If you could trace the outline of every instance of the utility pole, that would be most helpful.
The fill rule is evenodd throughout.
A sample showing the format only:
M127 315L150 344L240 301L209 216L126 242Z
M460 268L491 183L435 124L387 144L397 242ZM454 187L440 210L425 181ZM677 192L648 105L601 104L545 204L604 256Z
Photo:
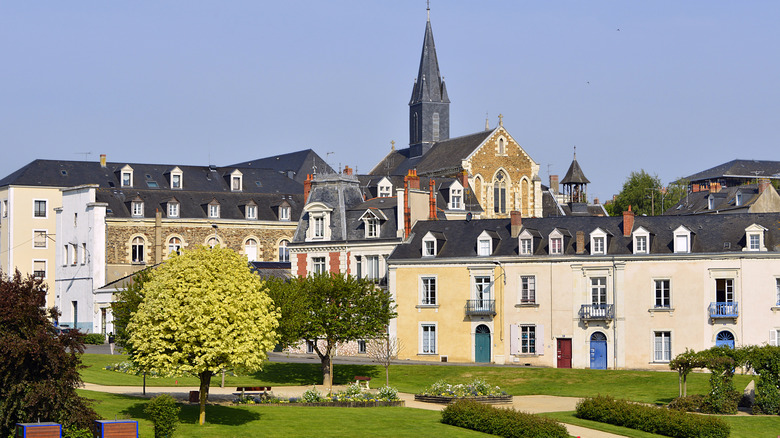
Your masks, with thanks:
M650 190L651 192L651 215L653 216L655 215L654 210L654 194L656 190L655 188L645 188L645 191Z

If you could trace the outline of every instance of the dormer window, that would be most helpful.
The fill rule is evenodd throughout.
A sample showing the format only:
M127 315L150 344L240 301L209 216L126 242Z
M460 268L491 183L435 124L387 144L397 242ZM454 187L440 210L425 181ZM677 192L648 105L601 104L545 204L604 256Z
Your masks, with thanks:
M174 200L173 201L169 201L167 204L167 217L170 218L178 218L179 216L179 202Z
M765 251L767 250L764 244L764 234L767 229L760 225L756 224L753 224L745 229L746 241L746 246L742 251Z
M644 228L640 226L633 233L633 254L649 254L650 235L649 231Z
M278 211L278 217L280 221L290 221L291 219L291 208L289 204L285 201L279 206Z
M120 171L121 177L120 179L121 187L133 187L133 169L129 165L125 165Z
M245 218L249 220L255 220L258 218L257 213L257 205L253 203L252 203L245 205Z
M549 245L549 249L548 251L550 255L559 255L563 254L564 240L564 236L562 232L557 228L550 233L548 239Z
M212 201L208 206L208 217L211 218L219 218L220 216L220 206L218 202L214 201Z
M243 182L242 184L243 174L237 169L231 173L230 182L231 180L231 191L243 191Z
M144 215L144 205L143 201L139 200L134 200L131 204L131 213L133 217L143 217Z
M306 234L306 241L317 240L326 240L330 239L330 212L333 210L325 204L320 202L314 202L304 206L304 211L308 214L309 218L308 220L309 224Z
M709 210L713 210L715 207L715 197L712 195L711 194L708 198L708 208Z
M519 250L521 255L529 255L533 253L533 239L529 237L525 238L521 237L520 240L520 248Z
M743 196L741 191L737 191L737 192L735 195L735 206L742 206Z
M478 256L489 256L493 253L494 249L497 244L499 239L498 234L494 231L489 231L487 230L482 232L478 238L477 243L477 252Z
M464 209L463 198L463 187L457 180L449 187L449 203L448 208L451 210L460 210Z
M600 228L598 228L590 233L590 245L591 251L589 252L593 255L601 255L606 254L607 242L608 237L608 233Z
M378 197L392 197L392 185L387 178L383 178L378 184Z
M170 187L173 189L182 189L182 181L183 175L182 170L176 167L170 171Z
M425 257L432 257L437 255L445 239L443 233L433 232L429 232L422 238L422 255Z
M380 237L380 225L382 220L387 220L386 216L383 214L381 210L373 209L369 209L362 215L360 219L364 222L365 232L365 238L376 238Z
M687 253L691 252L691 230L686 227L681 225L676 229L674 231L674 253Z

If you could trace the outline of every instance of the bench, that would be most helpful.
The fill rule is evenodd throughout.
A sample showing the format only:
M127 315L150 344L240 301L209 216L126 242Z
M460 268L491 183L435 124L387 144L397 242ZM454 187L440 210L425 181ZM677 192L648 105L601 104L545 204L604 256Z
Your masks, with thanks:
M265 397L269 396L269 392L271 391L272 387L268 386L261 386L257 387L237 387L236 390L237 391L234 395L243 397L246 396L261 396Z
M369 389L369 383L371 379L370 377L364 376L355 376L355 380L357 385L359 386L363 386L367 389Z

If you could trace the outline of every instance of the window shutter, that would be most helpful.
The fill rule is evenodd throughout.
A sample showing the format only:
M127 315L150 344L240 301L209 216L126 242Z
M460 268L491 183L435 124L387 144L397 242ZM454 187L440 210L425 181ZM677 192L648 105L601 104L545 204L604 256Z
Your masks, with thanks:
M518 344L519 342L519 330L517 324L510 324L510 354L518 354L519 350Z
M770 330L770 345L775 346L779 345L778 344L777 335L777 330L773 329L774 330Z
M544 355L545 338L544 335L544 325L536 325L536 351L538 355Z

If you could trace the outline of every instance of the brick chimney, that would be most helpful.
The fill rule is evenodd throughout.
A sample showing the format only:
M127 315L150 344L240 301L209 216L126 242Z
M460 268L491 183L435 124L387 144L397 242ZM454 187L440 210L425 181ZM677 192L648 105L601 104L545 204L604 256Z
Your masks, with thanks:
M343 174L349 176L351 176L353 173L353 168L352 170L349 166L345 166L343 170Z
M599 203L599 198L597 197L595 197L593 201L594 206L595 205L598 205Z
M404 179L404 181L409 183L409 189L415 189L419 190L420 188L420 183L419 178L417 175L416 169L410 169Z
M514 211L510 211L511 236L511 237L516 238L519 236L522 225L522 217L520 211L512 210Z
M759 194L762 194L771 184L770 179L766 178L762 178L758 180L758 190Z
M576 254L584 254L585 252L585 235L584 231L577 231L576 234Z
M468 173L466 170L462 170L460 176L459 181L461 185L462 185L464 189L468 189L469 187Z
M716 182L711 182L710 185L709 189L710 193L717 193L721 191L721 184Z
M311 190L312 180L313 178L311 174L307 174L306 179L304 182L304 202L305 204L308 200L309 195Z
M554 191L555 193L559 193L559 176L557 175L550 175L549 177L550 189Z
M101 168L106 168L107 164L106 165L107 158L106 154L100 154L100 164Z
M409 182L405 176L404 185L404 221L404 239L407 239L409 237L411 229L411 219L409 203L409 192L410 194Z
M437 212L436 195L435 182L433 179L429 179L429 220L437 220Z
M630 237L633 230L634 220L635 215L631 208L630 204L628 210L623 212L623 235L626 237Z

